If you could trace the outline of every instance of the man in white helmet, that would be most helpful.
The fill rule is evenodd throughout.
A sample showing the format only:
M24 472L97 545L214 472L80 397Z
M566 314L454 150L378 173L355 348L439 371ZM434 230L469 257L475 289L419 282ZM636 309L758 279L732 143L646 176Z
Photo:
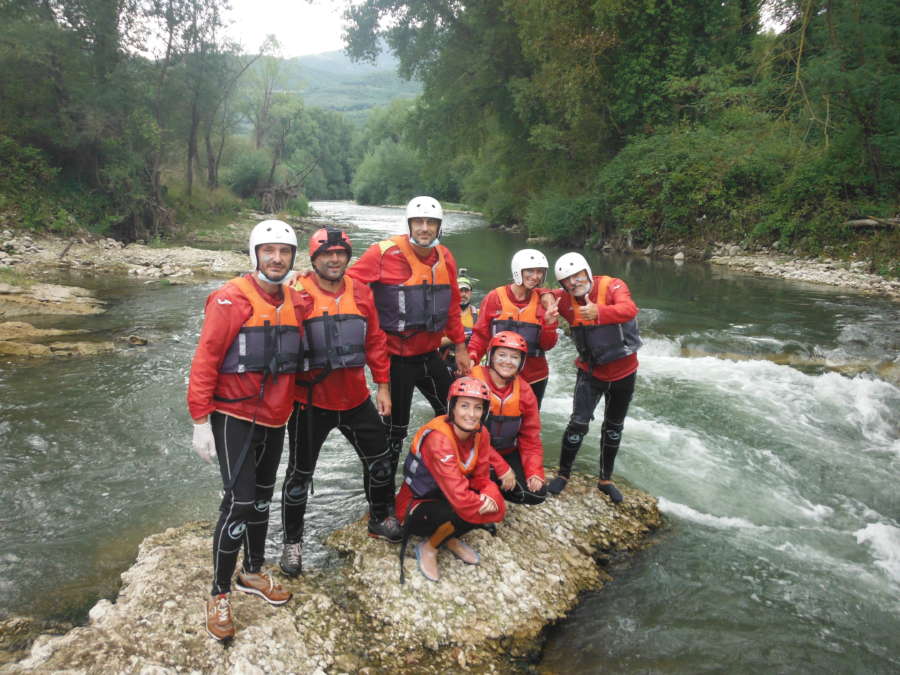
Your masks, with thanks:
M511 260L512 284L498 287L489 292L482 301L469 344L469 351L473 362L479 362L486 352L492 337L500 332L509 330L521 335L529 346L524 368L520 376L531 386L540 407L549 377L549 368L545 353L558 343L556 303L546 310L540 300L540 296L551 291L541 288L546 279L549 264L543 253L534 249L524 249L517 252Z
M451 252L439 243L443 214L440 203L431 197L421 196L411 200L406 208L406 232L370 246L346 274L357 280L371 285L381 327L387 334L387 348L391 358L391 413L384 419L388 426L394 475L398 463L403 440L407 436L413 392L417 388L430 403L436 415L446 414L446 401L452 377L438 351L445 332L454 345L458 373L465 375L472 369L465 343L465 333L461 322L460 295L457 279L458 266Z
M594 276L586 259L580 253L570 252L560 257L554 267L555 275L562 288L553 292L558 301L558 311L570 324L578 355L576 365L578 369L573 399L573 411L563 436L558 474L547 486L551 494L558 494L564 489L597 404L605 397L601 439L599 477L597 487L615 503L622 502L622 495L611 480L625 419L634 390L638 362L636 353L641 345L636 317L638 310L624 281L608 276Z
M191 368L187 397L189 411L194 421L193 448L206 462L217 460L223 482L223 497L213 539L213 584L206 608L206 629L212 637L223 642L232 639L235 633L230 600L231 582L240 549L244 550L243 564L234 584L238 590L261 597L273 605L282 605L292 597L263 570L270 503L281 456L286 423L292 412L295 376L301 356L301 324L300 297L283 283L291 273L297 249L297 238L292 228L280 220L266 220L255 226L249 236L251 272L231 280L207 298L203 326Z

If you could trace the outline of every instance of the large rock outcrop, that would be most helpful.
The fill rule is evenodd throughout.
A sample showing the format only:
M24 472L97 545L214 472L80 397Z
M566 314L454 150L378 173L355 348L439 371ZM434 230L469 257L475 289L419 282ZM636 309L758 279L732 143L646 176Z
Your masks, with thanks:
M362 521L331 534L327 543L346 554L346 564L283 582L295 595L288 605L274 609L255 596L232 594L238 635L227 649L207 636L204 626L204 604L209 582L210 523L194 523L149 537L141 545L137 562L122 575L123 587L115 603L103 600L91 610L89 624L59 637L41 636L26 659L4 666L3 672L63 670L70 672L356 672L402 671L423 672L515 670L540 653L544 628L570 611L583 591L600 588L608 577L596 559L640 547L650 531L661 523L655 500L636 490L624 489L625 501L615 508L596 489L592 480L575 476L563 494L538 507L513 506L495 538L480 530L466 536L481 554L481 566L467 567L443 550L439 556L442 578L435 584L419 575L413 558L406 560L407 584L398 584L398 547L368 538Z

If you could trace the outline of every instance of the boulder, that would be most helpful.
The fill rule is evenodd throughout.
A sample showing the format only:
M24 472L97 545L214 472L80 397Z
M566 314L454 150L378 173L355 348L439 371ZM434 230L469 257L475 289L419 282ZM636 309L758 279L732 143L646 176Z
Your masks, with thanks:
M42 636L34 644L28 657L3 668L10 672L216 672L405 672L508 671L539 655L544 629L573 609L583 591L599 589L609 578L595 559L639 548L661 520L655 499L636 490L624 488L625 502L615 507L595 489L593 479L575 475L562 495L534 508L512 505L495 538L480 529L465 537L482 554L480 566L466 566L443 550L439 556L441 580L433 584L418 573L413 559L406 560L407 582L398 583L398 546L368 538L364 519L334 532L326 542L345 555L346 563L281 581L295 596L285 607L271 607L256 597L233 592L237 636L227 649L205 634L205 605L211 573L209 552L212 526L208 523L193 523L148 537L141 545L136 563L122 575L123 586L115 602L102 601L91 613L90 623L60 637Z

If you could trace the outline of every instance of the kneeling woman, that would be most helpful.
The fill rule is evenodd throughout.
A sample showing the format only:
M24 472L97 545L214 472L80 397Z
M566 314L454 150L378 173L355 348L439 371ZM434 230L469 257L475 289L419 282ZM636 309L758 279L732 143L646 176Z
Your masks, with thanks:
M480 562L479 554L458 538L473 529L501 521L505 514L505 502L489 475L491 463L500 459L490 443L490 436L483 424L489 409L490 395L486 384L474 378L464 377L454 381L450 388L448 399L448 415L434 418L420 429L414 438L404 465L404 483L396 498L396 512L404 525L405 539L412 534L426 539L415 547L418 569L429 581L438 581L437 549L443 546L464 563L474 565ZM404 542L401 552L401 584L403 580Z
M537 399L530 385L520 376L527 354L527 342L520 334L510 331L501 331L491 338L488 348L488 366L474 366L471 375L488 385L491 396L490 416L487 422L492 445L506 462L492 465L500 481L502 493L507 501L531 505L544 502L547 491L543 466L543 452L540 416Z

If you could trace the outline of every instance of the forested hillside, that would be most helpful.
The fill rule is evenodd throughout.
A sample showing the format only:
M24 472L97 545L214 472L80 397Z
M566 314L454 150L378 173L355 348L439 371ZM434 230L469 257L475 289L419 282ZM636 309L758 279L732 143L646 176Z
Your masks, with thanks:
M676 240L753 241L810 251L850 244L882 257L889 272L897 259L900 165L900 4L886 0L647 0L639 4L610 0L368 0L348 4L350 54L359 65L336 53L286 60L273 40L258 54L243 54L223 36L224 0L5 0L0 6L0 217L7 224L62 231L84 226L126 239L168 237L249 204L270 211L304 213L307 199L350 198L366 203L401 203L417 192L480 209L494 222L524 223L530 233L580 244L622 240L638 246Z
M393 135L402 142L370 151L355 177L355 195L365 199L381 183L376 202L391 186L377 177L397 171L391 153L424 158L429 174L445 187L444 197L477 205L494 221L524 221L531 233L578 242L624 237L638 245L674 239L751 239L811 250L858 236L845 221L873 217L886 229L871 244L896 254L897 238L887 218L897 215L900 185L900 4L886 0L721 0L622 2L615 0L496 0L408 2L368 0L351 8L350 52L358 59L373 58L383 39L400 59L401 72L423 81L424 94ZM762 29L762 13L778 31Z

